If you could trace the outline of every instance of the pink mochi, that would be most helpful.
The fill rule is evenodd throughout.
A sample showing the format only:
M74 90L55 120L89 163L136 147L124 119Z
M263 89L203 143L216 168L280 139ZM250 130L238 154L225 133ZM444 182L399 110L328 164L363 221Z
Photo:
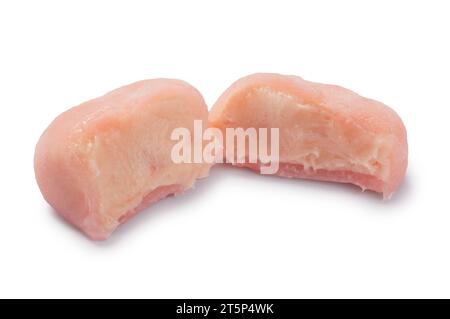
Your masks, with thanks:
M204 100L197 90L185 82L179 80L163 79L152 79L138 82L119 88L101 97L94 99L72 108L58 116L43 133L36 147L34 164L37 182L46 201L62 216L94 240L105 240L118 226L149 205L167 196L182 193L193 186L197 178L207 176L210 164L174 163L171 158L171 149L175 142L171 140L171 134L174 128L183 127L193 130L194 120L207 121L208 112Z
M337 86L310 82L296 76L288 76L276 74L253 74L238 80L225 91L212 108L209 117L209 126L218 128L225 134L226 127L257 128L279 128L279 168L276 175L291 178L301 178L354 184L366 189L381 193L388 199L400 185L405 175L408 158L407 136L405 127L399 116L389 107L379 102L361 96L347 89ZM242 165L259 171L260 164L243 164Z

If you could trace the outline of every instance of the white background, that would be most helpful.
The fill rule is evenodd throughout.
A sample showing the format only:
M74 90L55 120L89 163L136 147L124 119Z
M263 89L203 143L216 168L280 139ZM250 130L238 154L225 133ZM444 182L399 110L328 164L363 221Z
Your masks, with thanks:
M0 190L2 201L0 216L0 297L268 297L450 297L450 270L449 139L450 9L447 1L257 1L166 1L2 1L0 5L0 69L1 145ZM55 116L66 109L122 85L146 78L169 77L186 80L202 92L209 107L236 78L255 72L274 72L299 75L309 80L341 85L390 105L401 115L408 130L410 163L405 181L392 200L384 202L372 192L362 193L352 186L260 176L245 170L215 167L208 179L200 181L195 189L182 196L161 201L122 227L106 242L92 242L57 217L43 199L34 179L33 164L34 147L41 133Z

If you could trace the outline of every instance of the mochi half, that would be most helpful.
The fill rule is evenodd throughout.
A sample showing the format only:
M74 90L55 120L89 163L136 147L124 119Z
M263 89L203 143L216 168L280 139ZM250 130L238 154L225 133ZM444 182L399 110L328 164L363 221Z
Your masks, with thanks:
M288 76L277 74L253 74L240 79L225 91L212 108L209 117L209 126L220 129L226 135L226 128L279 128L279 158L277 175L292 178L301 178L354 184L366 189L381 193L388 199L399 186L406 172L408 155L407 134L402 121L395 111L381 103L361 96L347 89L337 86L310 82L296 76ZM246 163L241 165L257 170L261 169L261 163Z
M174 163L171 158L171 149L175 142L171 140L171 134L174 129L180 127L193 129L194 120L207 121L208 112L204 100L197 90L185 82L171 79L155 79L141 81L119 88L101 97L94 99L72 108L58 116L43 133L36 146L34 162L36 179L44 198L58 213L94 240L105 240L116 228L145 207L167 196L182 193L193 186L196 179L206 176L210 168L209 164Z

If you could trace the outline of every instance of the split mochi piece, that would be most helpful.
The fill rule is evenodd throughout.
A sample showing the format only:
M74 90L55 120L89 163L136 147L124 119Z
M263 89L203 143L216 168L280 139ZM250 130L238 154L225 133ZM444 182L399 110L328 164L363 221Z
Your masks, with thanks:
M257 128L279 128L279 168L276 174L281 176L347 183L351 183L376 192L383 193L384 198L389 198L401 183L406 171L408 154L407 137L406 131L401 119L392 109L381 103L361 96L347 89L337 86L310 82L296 76L287 76L276 74L253 74L238 80L227 89L214 105L209 116L209 126L219 128L224 135L226 127ZM242 165L256 170L260 170L261 164L246 163Z
M175 142L170 139L173 129L180 127L189 129L192 135L194 120L206 121L208 114L207 107L200 93L186 82L168 79L154 79L137 82L117 89L101 97L86 102L63 113L54 120L42 135L36 147L34 164L37 182L46 201L60 214L94 240L105 240L116 228L145 207L169 195L181 193L193 186L196 179L207 176L210 164L174 163L171 158L171 149Z

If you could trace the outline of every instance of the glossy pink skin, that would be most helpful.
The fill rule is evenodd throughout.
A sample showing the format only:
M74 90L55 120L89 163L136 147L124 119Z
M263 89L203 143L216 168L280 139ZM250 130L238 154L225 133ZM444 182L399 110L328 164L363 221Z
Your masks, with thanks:
M279 169L276 174L278 176L288 178L298 178L321 181L328 181L340 183L348 183L356 185L360 187L364 190L366 189L375 191L382 190L384 186L383 182L375 177L366 174L362 174L344 170L335 170L333 171L320 169L316 170L305 169L303 165L280 163L279 165ZM241 165L235 165L251 169L257 172L260 172L260 164L255 164L248 163Z
M209 126L221 129L224 134L226 127L259 128L269 128L276 127L280 129L280 154L278 176L293 177L355 184L364 189L372 190L383 194L385 198L389 198L402 182L406 171L408 152L406 130L400 118L392 109L381 103L361 96L347 89L338 86L309 82L295 76L262 73L250 75L235 82L221 96L210 111ZM304 169L305 157L301 157L302 152L307 155L316 153L320 154L315 160L319 165ZM248 164L243 166L258 170L258 165Z
M62 216L94 240L105 240L119 225L125 222L141 210L166 196L179 194L192 187L196 179L207 176L210 164L177 164L172 161L170 152L175 141L171 140L170 136L174 128L181 127L192 129L194 120L207 120L208 113L206 105L200 93L186 82L168 79L155 79L137 82L117 89L101 97L86 102L63 113L52 122L42 135L36 147L34 164L37 183L46 201Z

